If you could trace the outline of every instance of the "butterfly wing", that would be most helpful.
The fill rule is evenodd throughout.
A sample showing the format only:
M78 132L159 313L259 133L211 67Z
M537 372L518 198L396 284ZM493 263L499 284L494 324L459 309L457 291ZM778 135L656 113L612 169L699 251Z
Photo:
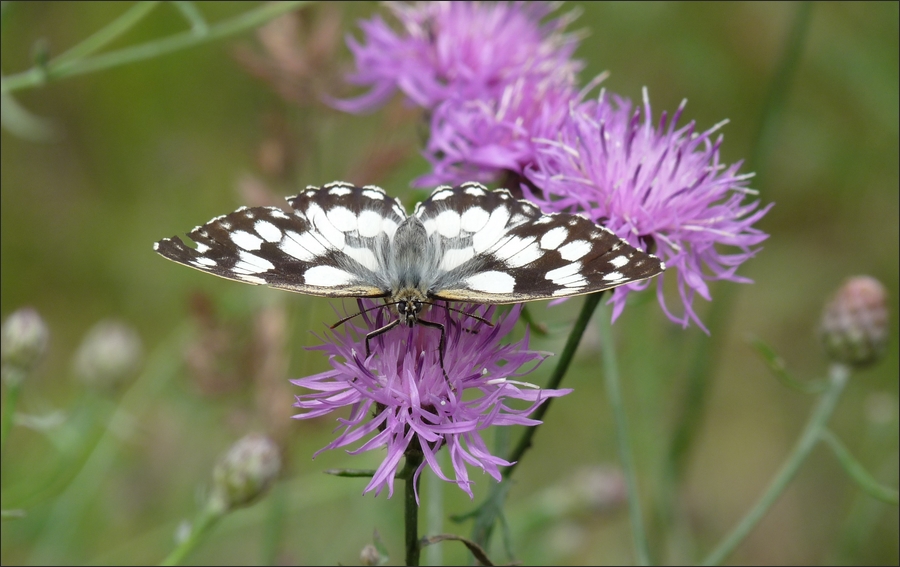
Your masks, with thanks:
M664 264L656 257L632 246L607 229L577 215L565 214L543 214L534 204L514 198L507 190L489 191L478 183L467 183L456 187L439 187L427 200L416 207L415 215L421 220L441 261L432 291L433 296L440 299L495 304L554 298L593 293L656 276L664 270Z
M296 196L287 199L294 212L287 213L276 207L243 207L232 213L215 218L187 234L196 244L196 248L188 247L178 236L161 240L153 248L164 257L184 265L228 279L325 297L382 297L390 295L390 289L383 275L391 240L397 227L407 216L398 201L388 198L382 189L371 186L362 187L336 182L319 188L310 187Z

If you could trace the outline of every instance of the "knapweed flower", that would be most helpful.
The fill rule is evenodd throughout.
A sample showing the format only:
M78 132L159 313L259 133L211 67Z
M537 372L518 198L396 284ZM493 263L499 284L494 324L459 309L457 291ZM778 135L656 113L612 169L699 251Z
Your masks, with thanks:
M370 111L385 102L399 90L414 104L429 110L446 100L499 99L506 86L524 79L529 81L547 75L568 74L572 79L582 64L570 59L578 43L577 36L563 32L574 16L567 15L541 23L554 9L553 4L542 2L422 2L413 4L386 3L399 22L401 30L396 32L379 16L359 23L364 35L364 44L349 36L348 45L355 58L356 70L346 78L353 84L370 87L370 92L355 99L330 101L335 107L350 112Z
M48 328L44 320L34 308L24 307L14 312L5 320L0 328L0 366L4 380L18 383L40 363L46 353L49 340L49 333Z
M466 181L492 182L508 173L521 176L526 167L535 162L538 149L535 140L556 132L568 115L572 101L577 99L578 93L570 83L557 77L547 77L538 82L524 79L507 86L497 99L448 100L439 105L432 111L430 119L430 135L424 153L433 168L430 173L415 180L414 185L422 187L444 184L459 184Z
M887 291L879 281L869 276L855 276L847 280L829 301L823 311L819 329L819 335L826 352L832 360L857 367L863 367L879 359L884 352L889 334L888 321L889 315Z
M393 494L393 481L402 456L419 452L425 458L414 474L417 479L427 464L439 478L455 483L473 497L467 466L479 467L498 481L502 479L498 467L511 464L490 453L480 433L490 426L520 425L533 426L540 422L526 417L547 399L564 395L572 390L544 390L517 380L544 359L545 354L528 349L528 337L508 345L500 342L513 328L520 312L520 305L491 325L494 307L468 306L454 312L435 304L423 318L444 326L443 370L440 361L440 329L419 324L411 328L399 326L370 340L372 355L366 359L366 334L383 326L395 316L387 306L361 315L362 327L345 322L344 329L314 349L328 353L332 370L291 382L312 392L298 395L294 406L304 411L296 419L315 418L348 406L350 416L338 419L340 432L336 439L320 451L361 443L351 454L384 448L387 455L364 490L379 493L386 487ZM435 456L440 449L447 449L456 476L452 481L442 471ZM373 309L376 303L360 299L360 310ZM508 400L523 400L525 407L513 408Z
M73 364L76 376L86 384L100 389L111 388L132 377L139 368L143 350L141 339L136 330L126 323L116 320L105 320L98 323L87 333L74 358Z
M768 211L773 204L760 208L758 201L746 201L755 192L746 186L751 175L739 173L741 162L729 165L720 164L719 153L722 137L712 138L723 123L697 134L694 122L675 128L685 106L683 102L669 121L665 112L654 127L648 94L645 88L643 109L633 109L629 100L601 92L599 98L576 104L556 135L542 141L534 164L526 171L526 177L537 189L522 185L527 196L547 211L579 212L604 225L631 244L661 256L668 269L658 280L657 295L666 316L686 327L691 320L705 330L692 305L695 293L710 301L708 281L719 280L748 283L748 279L735 274L739 266L757 252L753 247L768 237L754 226ZM674 315L665 304L661 283L666 274L674 274L685 313ZM649 281L616 288L612 298L614 319L621 313L629 290L647 288ZM738 249L730 254L718 249L723 245Z
M431 132L424 154L433 165L433 172L416 180L413 185L424 186L495 180L507 171L518 175L534 158L533 139L554 130L567 114L570 101L577 98L577 74L584 63L571 57L580 39L564 30L573 18L573 13L541 23L553 10L551 3L524 3L436 2L389 5L403 27L400 33L395 32L378 17L361 23L367 43L361 44L351 38L347 41L356 59L357 71L348 77L349 82L372 87L369 93L356 99L331 103L345 111L356 112L373 109L399 90L409 101L426 109Z
M211 493L210 504L216 511L222 512L252 504L264 495L275 481L281 469L280 450L274 441L261 434L249 434L234 443L224 455L220 458L213 471L213 484Z

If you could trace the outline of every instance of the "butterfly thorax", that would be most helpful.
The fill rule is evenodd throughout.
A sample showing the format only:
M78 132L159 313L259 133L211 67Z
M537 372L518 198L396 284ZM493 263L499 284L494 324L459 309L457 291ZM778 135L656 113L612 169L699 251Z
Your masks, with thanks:
M393 301L400 301L425 300L433 282L433 268L430 263L429 240L425 227L418 218L412 216L407 218L399 225L392 241L390 253L387 263L387 274Z
M428 293L431 282L426 275L430 272L427 257L428 236L425 227L417 217L409 216L398 227L392 243L388 269L392 295L391 301L396 303L398 315L403 324L410 327L416 324L424 303L428 298Z

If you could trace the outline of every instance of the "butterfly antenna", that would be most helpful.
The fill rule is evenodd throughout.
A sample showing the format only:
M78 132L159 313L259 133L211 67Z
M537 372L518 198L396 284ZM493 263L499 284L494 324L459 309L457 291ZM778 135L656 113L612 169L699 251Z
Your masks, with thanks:
M463 315L477 320L488 325L488 326L493 327L494 325L492 322L484 318L467 312L462 310L451 307L449 305L445 304L442 305L430 302L422 302L425 304L430 305L436 307L441 307L449 311L453 311L459 313Z
M365 313L390 306L395 305L400 302L391 302L380 305L378 305L359 311L352 315L343 318L338 321L328 327L333 330L348 321L352 319Z

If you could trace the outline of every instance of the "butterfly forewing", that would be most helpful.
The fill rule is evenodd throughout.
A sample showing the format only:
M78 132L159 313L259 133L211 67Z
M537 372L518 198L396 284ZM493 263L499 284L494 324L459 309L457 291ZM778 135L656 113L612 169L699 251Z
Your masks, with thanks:
M396 201L387 197L381 189L370 187L361 188L342 183L332 183L320 189L311 187L288 201L295 211L287 213L275 207L242 208L230 214L218 217L188 233L197 246L193 249L176 237L159 241L154 248L163 256L179 263L226 278L253 284L264 284L301 293L330 297L381 297L390 295L390 288L384 275L384 263L395 230L405 217L405 213Z
M567 214L543 214L530 202L515 199L505 190L489 192L478 184L470 183L453 188L439 187L428 200L418 206L415 213L428 230L434 252L442 258L432 293L436 298L481 303L511 303L592 293L655 276L665 268L659 259L633 247L608 230L580 216Z

